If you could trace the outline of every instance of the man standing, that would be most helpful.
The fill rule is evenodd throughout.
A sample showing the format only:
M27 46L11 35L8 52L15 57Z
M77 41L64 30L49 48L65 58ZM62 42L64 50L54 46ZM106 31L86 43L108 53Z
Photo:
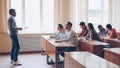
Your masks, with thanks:
M12 42L11 56L11 64L16 65L23 65L19 63L21 62L18 61L18 55L20 48L18 37L17 34L18 36L18 30L22 30L22 28L17 28L16 23L14 17L16 17L16 13L15 9L10 9L9 12L10 16L8 20L8 26L10 34L10 35Z

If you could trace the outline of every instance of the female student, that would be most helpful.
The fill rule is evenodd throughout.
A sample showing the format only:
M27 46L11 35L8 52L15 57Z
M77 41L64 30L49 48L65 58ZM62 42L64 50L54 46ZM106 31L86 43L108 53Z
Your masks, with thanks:
M107 24L106 27L108 31L107 35L109 36L107 37L113 38L117 38L117 34L115 28L114 30L110 24Z
M89 31L86 37L92 39L92 40L96 40L101 41L100 37L99 36L94 28L93 24L92 23L88 23L88 31Z

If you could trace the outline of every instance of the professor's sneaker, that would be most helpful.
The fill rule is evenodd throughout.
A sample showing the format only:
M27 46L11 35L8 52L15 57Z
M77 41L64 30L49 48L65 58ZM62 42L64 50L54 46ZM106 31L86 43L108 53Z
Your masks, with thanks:
M21 66L22 64L21 65L20 61L16 61L12 64L15 66Z
M13 64L14 62L15 61L11 60L10 64Z

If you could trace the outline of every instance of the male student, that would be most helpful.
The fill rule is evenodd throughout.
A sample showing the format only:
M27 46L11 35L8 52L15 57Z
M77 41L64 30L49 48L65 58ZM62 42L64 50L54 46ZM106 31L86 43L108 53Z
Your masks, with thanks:
M11 64L16 65L22 65L18 60L18 55L20 48L18 37L18 30L22 30L22 28L18 28L16 25L15 16L16 18L16 13L15 9L10 9L9 12L10 16L8 20L8 26L10 34L10 35L12 42L11 56Z
M55 34L55 38L58 39L62 39L64 35L66 32L62 24L58 24L57 31Z
M80 22L80 24L79 24L82 29L81 33L78 34L78 37L83 37L87 36L88 31L87 28L87 27L84 22Z
M65 40L69 43L74 44L76 47L78 43L78 40L76 32L72 30L72 23L71 22L67 22L67 24L65 26L66 32L64 37L64 41Z
M76 32L72 30L72 23L71 22L67 22L67 24L65 26L66 32L63 39L65 41L72 44L77 47L78 45L78 40ZM71 48L69 47L65 50L68 51L75 51L77 49L75 48ZM64 58L64 53L62 53L61 54Z

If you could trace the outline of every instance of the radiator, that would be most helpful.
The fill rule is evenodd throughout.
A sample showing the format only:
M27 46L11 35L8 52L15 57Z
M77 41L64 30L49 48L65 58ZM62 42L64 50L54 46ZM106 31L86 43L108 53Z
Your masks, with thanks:
M20 47L20 51L41 51L42 47L41 46L40 40L40 36L36 37L35 35L35 37L25 36L19 36L19 41Z

